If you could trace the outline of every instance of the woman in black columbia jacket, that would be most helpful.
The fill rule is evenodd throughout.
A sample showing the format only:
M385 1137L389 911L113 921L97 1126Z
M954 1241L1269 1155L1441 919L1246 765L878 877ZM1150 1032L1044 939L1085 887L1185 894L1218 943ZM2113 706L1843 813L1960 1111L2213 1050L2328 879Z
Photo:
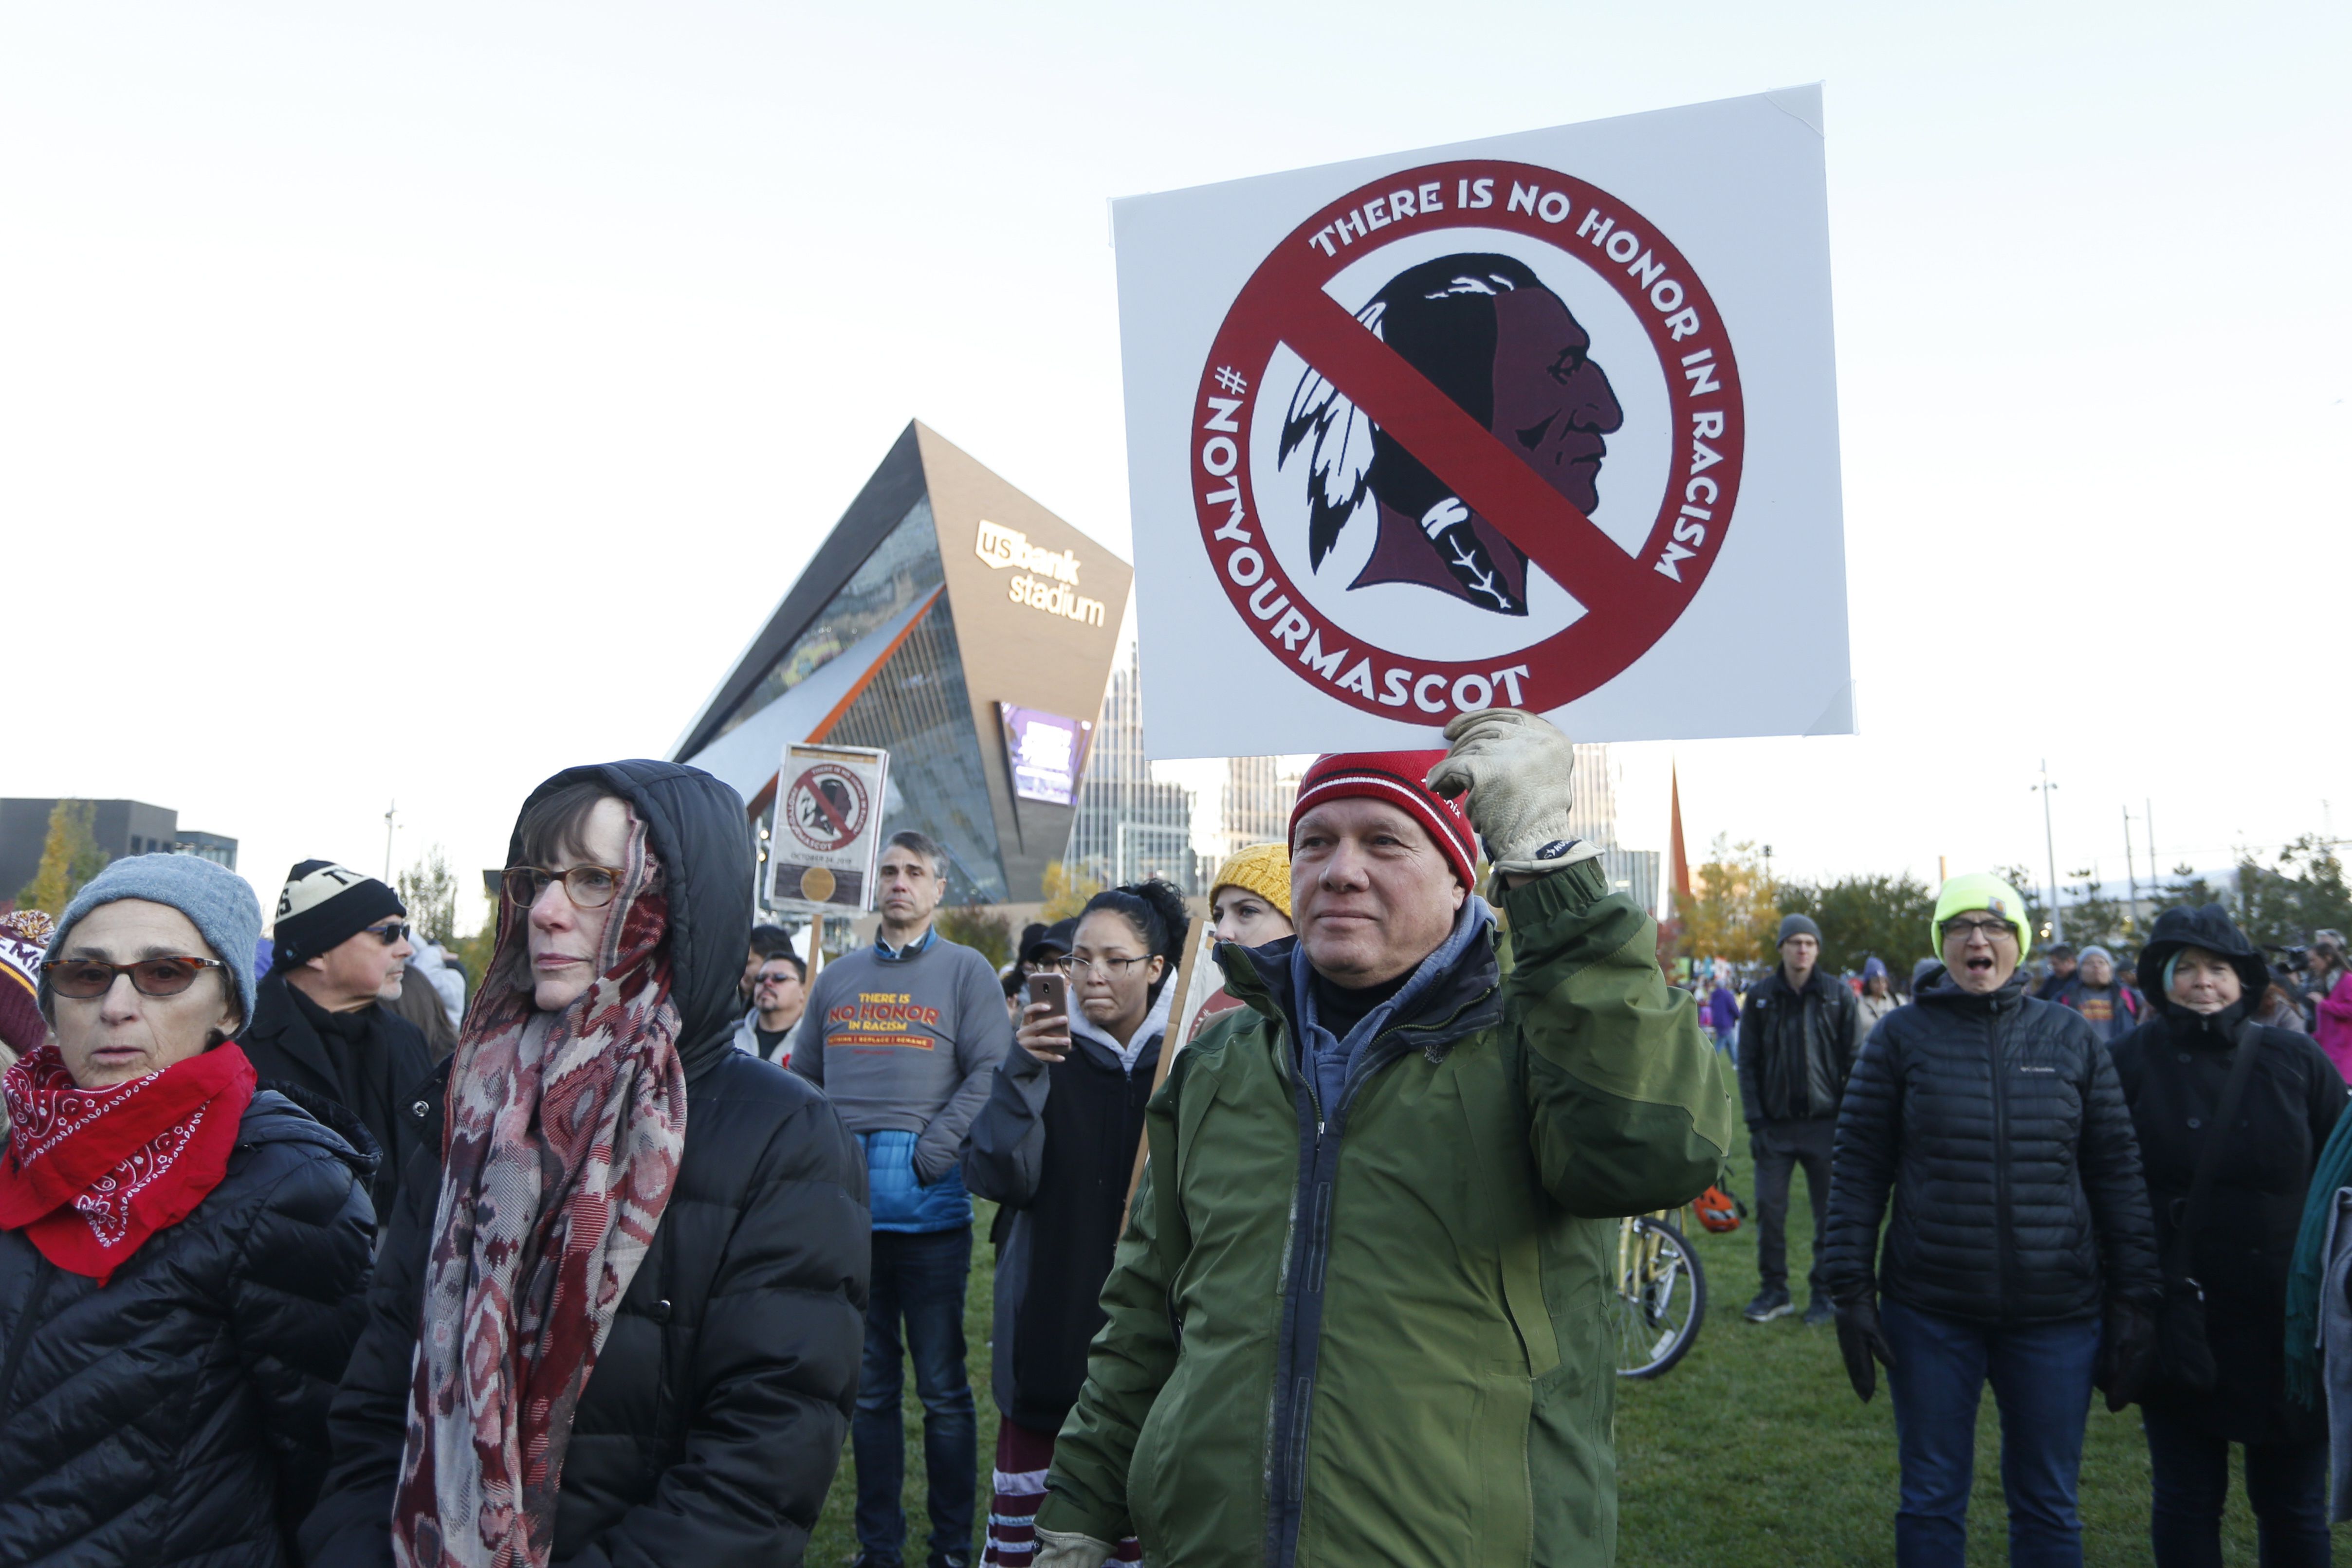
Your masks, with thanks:
M542 784L523 810L583 782L626 803L660 869L668 997L677 1006L676 1058L684 1073L687 1115L673 1186L576 1403L548 1536L515 1551L514 1563L763 1568L800 1562L846 1438L863 1343L869 1226L863 1161L831 1105L807 1081L732 1047L738 983L750 935L753 857L743 804L732 789L699 770L651 760L569 769ZM377 1268L368 1324L332 1409L333 1458L323 1497L302 1530L308 1562L331 1568L391 1564L395 1494L401 1494L425 1283L436 1250L442 1173L429 1158L411 1166ZM466 1071L496 996L487 984L433 1094L412 1104L428 1148L446 1159L443 1118ZM527 869L572 871L578 853L527 853L520 825L509 857ZM520 935L503 932L496 975L520 954ZM438 1531L477 1531L481 1521L443 1513ZM541 878L541 897L565 898L571 882Z
M2263 1568L2297 1568L2328 1562L2327 1496L2328 1436L2323 1413L2287 1398L2284 1379L2286 1282L2312 1171L2347 1103L2344 1079L2307 1035L2248 1023L2248 1012L2271 983L2265 962L2218 904L2164 911L2137 962L2154 1017L2112 1048L2137 1128L2168 1274L2166 1291L2201 1293L2210 1368L2163 1358L2141 1401L2153 1471L2152 1541L2158 1568L2218 1563L2231 1442L2244 1444L2247 1494L2258 1520ZM2186 1212L2199 1164L2217 1135L2221 1141L2209 1192L2197 1214ZM2218 1113L2242 1051L2251 1051L2233 1117L2222 1127Z
M2075 1490L2089 1399L2101 1353L2103 1312L2112 1315L2110 1380L2139 1376L2158 1290L2153 1230L2132 1127L2112 1062L2080 1014L2027 997L2019 967L2028 943L2022 899L1997 877L1953 877L1940 893L1931 935L1945 960L1869 1036L1845 1092L1834 1149L1827 1275L1850 1375L1864 1400L1874 1391L1874 1357L1888 1365L1902 1462L1895 1559L1903 1566L1962 1564L1978 1402L1989 1380L2000 1410L2012 1564L2082 1563ZM1876 1243L1891 1192L1894 1208L1881 1251Z

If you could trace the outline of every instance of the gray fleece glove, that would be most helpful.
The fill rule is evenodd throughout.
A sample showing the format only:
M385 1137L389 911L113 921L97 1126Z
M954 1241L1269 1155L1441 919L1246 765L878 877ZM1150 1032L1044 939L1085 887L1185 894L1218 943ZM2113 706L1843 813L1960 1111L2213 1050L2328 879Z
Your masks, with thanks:
M1036 1549L1033 1560L1033 1568L1099 1568L1110 1558L1114 1546L1081 1533L1052 1531L1040 1528L1034 1531Z
M1538 875L1601 855L1601 846L1573 841L1570 822L1574 750L1569 737L1539 716L1514 708L1493 708L1458 715L1444 730L1451 749L1427 777L1428 787L1447 799L1467 794L1465 810L1485 843L1490 864L1497 874Z

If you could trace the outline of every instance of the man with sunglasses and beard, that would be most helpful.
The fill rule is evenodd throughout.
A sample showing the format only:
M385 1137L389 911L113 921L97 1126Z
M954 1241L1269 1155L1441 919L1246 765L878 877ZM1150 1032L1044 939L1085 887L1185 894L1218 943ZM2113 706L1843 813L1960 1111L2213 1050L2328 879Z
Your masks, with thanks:
M355 1143L354 1123L381 1157L371 1186L379 1222L388 1220L402 1169L419 1150L417 1121L404 1112L435 1066L423 1033L384 1004L397 1000L412 948L402 899L383 882L324 860L308 860L291 867L276 908L271 972L258 984L253 1021L240 1041L264 1088L276 1089Z

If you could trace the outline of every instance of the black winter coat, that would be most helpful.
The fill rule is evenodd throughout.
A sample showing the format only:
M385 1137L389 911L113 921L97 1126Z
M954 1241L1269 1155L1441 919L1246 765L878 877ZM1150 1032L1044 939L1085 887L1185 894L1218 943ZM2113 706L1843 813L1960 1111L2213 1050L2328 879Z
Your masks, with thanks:
M2143 1401L2195 1418L2215 1436L2247 1443L2312 1440L2326 1436L2324 1413L2286 1400L2284 1383L2286 1281L2313 1168L2346 1104L2346 1082L2310 1038L2286 1029L2260 1029L2235 1126L2228 1130L2204 1217L2189 1239L2189 1272L2205 1292L2207 1336L2220 1376L2209 1396L2159 1382ZM2113 1045L2116 1066L2137 1130L2163 1258L2169 1262L2178 1224L2216 1116L2235 1053L2241 1006L2207 1019L2160 998L2158 1016Z
M1107 1042L1073 1030L1073 1048L1063 1061L1048 1066L1015 1043L999 1066L989 1095L970 1130L961 1168L968 1189L1004 1206L995 1275L992 1391L1001 1412L1017 1424L1051 1434L1058 1432L1085 1384L1089 1347L1108 1319L1098 1301L1112 1265L1166 1025L1164 1009L1140 1027L1151 1036L1127 1069Z
M404 1168L424 1150L415 1118L401 1113L433 1074L433 1062L426 1041L415 1026L379 1004L340 1021L362 1025L362 1043L324 1037L283 975L274 972L257 986L254 1020L239 1040L263 1087L278 1088L306 1109L319 1113L324 1103L335 1104L361 1124L380 1157L371 1187L379 1222L388 1225Z
M1884 1018L1869 1037L1848 1085L1834 1146L1826 1270L1833 1298L1843 1301L1875 1291L1917 1310L1990 1324L2059 1321L2097 1314L2108 1292L2152 1305L2159 1294L2154 1231L2130 1118L2111 1058L2079 1014L2025 996L2021 976L1989 997L1963 992L1939 967L1924 976L1914 1002ZM1893 1211L1881 1250L1876 1243L1892 1189Z
M1790 987L1784 971L1777 967L1748 990L1740 1012L1738 1072L1745 1120L1752 1126L1759 1123L1822 1119L1835 1117L1864 1032L1857 995L1843 983L1816 967L1801 989Z
M273 1568L299 1562L293 1531L316 1495L323 1470L328 1403L362 1323L374 1222L365 1184L373 1160L278 1094L263 1091L247 1105L224 1179L183 1221L149 1238L100 1290L93 1279L56 1269L20 1231L0 1233L0 1563L17 1568L46 1564Z
M864 1166L859 1151L820 1090L782 1068L733 1049L737 985L749 936L753 856L740 798L706 773L663 762L635 761L569 770L541 785L540 793L583 777L604 781L645 820L668 887L672 996L682 1012L679 1050L688 1080L688 1125L677 1183L579 1402L557 1502L553 1558L558 1564L766 1568L800 1562L845 1440L862 1353L870 1244ZM334 1568L391 1563L390 1521L403 1451L422 1289L437 1197L446 1081L461 1048L412 1111L429 1151L404 1179L371 1297L369 1323L332 1409L333 1461L322 1499L302 1531L310 1563Z

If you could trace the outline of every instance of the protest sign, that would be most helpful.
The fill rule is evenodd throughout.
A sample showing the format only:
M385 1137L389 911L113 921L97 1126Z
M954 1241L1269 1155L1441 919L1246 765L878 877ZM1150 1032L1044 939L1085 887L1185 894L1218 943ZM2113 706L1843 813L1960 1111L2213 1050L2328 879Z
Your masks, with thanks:
M1852 727L1820 92L1807 88L1122 201L1114 209L1135 540L1150 746L1154 758L1422 745L1455 713L1502 704L1545 711L1581 740L1848 732Z
M874 874L880 843L879 827L887 787L888 752L879 749L793 743L786 746L779 776L775 817L769 841L768 902L772 907L810 915L866 913L871 909Z

